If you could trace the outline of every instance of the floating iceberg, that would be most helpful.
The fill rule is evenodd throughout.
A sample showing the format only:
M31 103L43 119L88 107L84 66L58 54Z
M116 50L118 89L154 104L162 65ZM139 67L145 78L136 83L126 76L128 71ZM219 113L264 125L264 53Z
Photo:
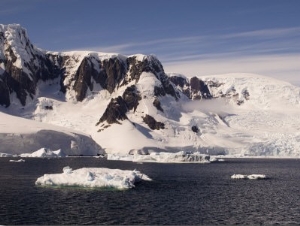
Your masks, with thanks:
M108 154L107 157L108 160L119 160L124 161L143 162L150 162L171 163L209 163L210 161L210 157L209 155L201 154L197 152L193 153L187 153L183 151L179 151L181 152L172 153L168 152L153 152L148 155L139 155L141 154L128 155Z
M239 174L235 174L231 176L231 179L267 179L268 177L266 175L262 174L257 174L245 175Z
M81 168L73 171L69 166L63 168L63 173L59 174L46 174L43 176L38 178L35 183L36 185L45 186L61 186L84 187L94 188L101 187L112 187L118 189L128 189L134 187L136 182L140 182L142 180L151 180L148 176L138 171L134 170L133 171L129 170L112 169L104 168Z
M9 160L9 162L25 162L25 160L21 159L17 160Z
M55 151L52 151L46 148L42 148L32 153L28 153L20 154L20 157L29 157L46 158L52 158L61 157L65 157L65 155L60 149Z
M0 153L0 157L17 157L12 154L4 153Z

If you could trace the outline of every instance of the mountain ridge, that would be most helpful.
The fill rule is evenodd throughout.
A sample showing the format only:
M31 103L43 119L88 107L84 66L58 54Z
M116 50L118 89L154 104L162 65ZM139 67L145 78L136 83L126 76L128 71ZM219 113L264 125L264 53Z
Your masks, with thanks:
M300 146L298 141L300 137L299 128L300 123L296 116L299 109L299 88L288 84L260 76L246 74L219 76L208 76L187 78L183 75L165 73L162 64L155 56L138 54L129 56L118 54L83 51L61 52L62 53L41 50L32 45L25 30L19 25L0 25L0 102L1 108L4 113L80 131L86 134L108 153L141 153L146 154L153 151L174 151L178 150L195 151L211 154L233 154L279 156L287 155L300 156ZM276 122L284 112L280 108L285 106L290 115L284 117L285 122L279 128L285 130L293 128L291 132L285 131L276 135Z

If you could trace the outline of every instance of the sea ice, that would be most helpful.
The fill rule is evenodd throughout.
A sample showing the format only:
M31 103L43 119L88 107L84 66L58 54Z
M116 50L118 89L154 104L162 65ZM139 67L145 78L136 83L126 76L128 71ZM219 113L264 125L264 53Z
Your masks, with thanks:
M25 162L25 160L21 159L17 160L9 160L9 162Z
M144 180L151 180L148 176L138 171L134 170L122 170L118 169L98 168L81 168L73 171L69 166L63 168L63 173L59 174L44 174L44 176L38 178L35 183L36 185L45 186L65 186L88 187L92 188L101 187L112 187L118 189L126 189L133 188L135 183Z
M179 151L181 152L172 153L166 152L153 152L148 155L139 155L141 154L128 155L108 154L107 157L108 160L119 160L124 161L143 162L149 162L170 163L209 163L210 161L210 157L209 155L201 154L197 152L193 153L187 153L183 151Z
M267 176L263 174L255 174L247 175L239 174L235 174L231 176L231 179L267 179Z
M65 157L65 155L60 149L55 151L52 151L46 148L42 148L32 153L28 153L20 154L20 157L30 157L47 158L52 158L61 157Z

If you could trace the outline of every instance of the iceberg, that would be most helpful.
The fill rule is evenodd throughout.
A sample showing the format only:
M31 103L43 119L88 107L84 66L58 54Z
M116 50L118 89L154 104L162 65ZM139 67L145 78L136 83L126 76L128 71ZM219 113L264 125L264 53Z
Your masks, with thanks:
M267 179L268 177L266 175L262 174L255 174L247 175L239 174L235 174L231 176L231 179L253 179L251 180L256 179Z
M77 187L94 188L107 187L119 189L127 189L135 187L135 184L143 180L151 181L151 178L144 174L138 171L134 170L122 170L118 169L98 168L82 168L74 170L68 166L63 168L63 173L59 174L45 174L36 180L35 184L39 186L66 186Z
M134 162L149 162L170 163L210 163L210 157L209 155L201 154L197 152L193 153L188 153L184 151L180 151L180 152L173 153L167 152L153 152L148 155L143 155L139 154L129 155L107 154L107 159L110 160L133 161Z
M25 160L21 159L17 160L9 160L9 162L25 162Z
M17 157L15 155L6 153L0 153L0 157Z
M51 150L46 148L42 148L32 153L26 153L20 154L20 157L28 157L45 158L50 158L65 157L65 155L60 149L55 151L51 151Z

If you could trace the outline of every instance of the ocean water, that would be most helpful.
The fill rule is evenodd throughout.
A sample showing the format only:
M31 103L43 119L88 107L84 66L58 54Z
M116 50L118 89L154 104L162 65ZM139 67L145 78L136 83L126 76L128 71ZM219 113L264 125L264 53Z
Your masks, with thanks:
M211 225L224 224L228 225L239 224L276 224L280 225L291 224L300 224L300 160L284 159L229 159L224 162L205 164L171 164L149 163L141 164L92 158L26 159L26 162L15 163L9 162L9 158L0 158L0 224L116 224L171 224L184 225L198 224ZM144 181L138 184L133 189L122 191L110 189L51 188L35 187L35 180L46 173L61 173L64 166L69 166L74 169L85 167L103 167L133 170L137 169L151 177L154 181ZM233 180L229 177L234 173L247 174L266 174L271 178L267 180Z

